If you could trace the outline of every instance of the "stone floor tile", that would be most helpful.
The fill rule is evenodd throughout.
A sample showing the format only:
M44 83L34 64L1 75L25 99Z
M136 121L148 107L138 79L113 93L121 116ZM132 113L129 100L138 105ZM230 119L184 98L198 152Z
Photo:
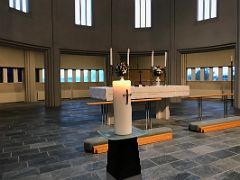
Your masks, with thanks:
M221 159L229 157L236 155L237 154L226 150L219 150L221 151L216 151L208 154L210 155L220 159L221 157Z
M199 166L199 164L192 161L184 160L178 160L180 161L175 161L169 164L172 166L172 167L180 171L184 171L188 169L190 169L194 167Z
M142 171L144 169L145 169L153 167L157 165L157 164L152 161L148 159L144 159L146 160L141 160L140 162Z
M188 170L189 172L194 174L202 178L205 178L210 177L222 172L222 170L213 166L209 165L202 165Z
M226 159L221 159L210 164L225 171L227 170L234 169L238 167L240 167L240 162L236 161L231 158L224 158Z
M180 159L186 159L190 160L193 159L199 155L191 151L187 150L183 150L181 151L170 154L174 157Z
M235 146L228 149L227 150L235 153L240 154L240 144L239 146Z
M205 155L199 156L193 159L193 161L198 162L196 163L202 164L202 165L211 163L218 160L218 158L211 156L207 154Z
M39 174L39 170L35 168L24 168L26 169L22 169L18 171L13 171L7 172L3 174L3 180L9 180L14 179L23 178L34 175L38 175Z
M240 178L240 173L233 171L229 171L222 173L216 176L214 176L214 179L219 180L239 180Z
M165 164L168 163L175 161L179 160L178 159L170 155L162 155L164 156L154 157L156 158L151 158L150 160L159 165Z
M199 155L203 155L211 152L216 151L216 149L208 146L206 145L201 145L203 146L199 146L189 149L187 149Z
M101 178L95 173L89 173L85 174L73 177L66 178L65 180L101 180Z
M61 162L59 163L54 163L45 165L41 167L39 167L40 171L40 173L44 173L49 172L60 169L67 168L71 166L68 162Z

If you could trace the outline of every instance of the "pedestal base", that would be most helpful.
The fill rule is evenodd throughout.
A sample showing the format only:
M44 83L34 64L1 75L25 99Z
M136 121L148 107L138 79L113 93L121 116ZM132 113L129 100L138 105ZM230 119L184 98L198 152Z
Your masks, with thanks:
M137 138L129 138L131 139L115 140L108 140L108 144L107 165L107 172L117 179L123 179L127 178L141 174L141 169L139 155L138 147Z
M169 102L169 99L167 98L165 99L163 99L163 100L156 103L156 119L164 119L169 120L170 118Z

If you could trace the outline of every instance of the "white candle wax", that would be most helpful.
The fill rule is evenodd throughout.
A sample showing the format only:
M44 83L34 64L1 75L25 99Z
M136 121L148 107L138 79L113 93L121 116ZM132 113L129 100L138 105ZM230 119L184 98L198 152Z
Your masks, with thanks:
M113 65L112 52L112 48L110 48L110 65L112 66Z
M127 56L127 64L129 67L129 59L130 53L130 49L128 47Z
M128 97L128 103L126 103L126 94L126 90L128 90L129 95L131 92L131 81L129 80L120 80L118 81L113 81L113 97L114 117L114 128L115 134L120 135L127 135L132 133L132 111L131 100L131 96Z
M153 68L154 64L154 51L152 51L151 60L151 65Z
M231 62L233 62L233 56L231 56Z
M165 68L167 64L167 52L165 52Z

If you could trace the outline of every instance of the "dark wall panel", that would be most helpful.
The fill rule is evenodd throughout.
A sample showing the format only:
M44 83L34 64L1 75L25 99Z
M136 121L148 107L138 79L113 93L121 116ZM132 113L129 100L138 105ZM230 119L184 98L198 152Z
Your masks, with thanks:
M188 48L203 47L213 46L232 43L236 42L237 34L237 0L218 0L218 16L215 20L211 20L203 22L196 22L197 14L197 0L175 0L175 31L176 39L175 43L176 49Z
M61 48L75 49L79 50L102 51L106 50L110 48L111 36L111 21L110 0L92 0L93 8L93 20L92 27L87 27L75 25L75 11L74 0L68 1L70 0L59 0L55 1L56 11L56 15L55 19L56 19L55 29L57 45Z
M148 51L153 49L157 50L168 49L170 41L170 0L152 0L152 27L145 29L134 29L135 11L134 0L113 0L112 13L113 11L113 21L112 19L113 24L112 28L113 38L113 47L120 51L126 51L128 47L133 51Z
M30 11L28 14L22 13L16 10L9 8L8 0L1 0L0 7L0 23L1 21L0 30L0 38L34 45L49 46L51 45L51 0L40 0L30 1L29 7Z

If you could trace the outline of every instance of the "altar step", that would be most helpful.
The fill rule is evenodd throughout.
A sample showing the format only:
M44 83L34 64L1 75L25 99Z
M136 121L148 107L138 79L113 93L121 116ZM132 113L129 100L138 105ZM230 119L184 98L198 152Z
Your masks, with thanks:
M161 128L157 128L146 130L147 134L143 135L145 136L138 137L137 142L138 140L138 145L143 145L160 142L171 140L173 135L172 132L172 128L162 127ZM84 149L86 152L90 152L95 154L104 153L108 151L108 140L105 138L101 136L96 137L90 138L89 138L84 141Z
M232 117L218 119L210 120L199 121L193 122L189 124L189 130L198 132L203 133L215 131L217 131L230 128L239 127L240 125L240 116L236 116Z

